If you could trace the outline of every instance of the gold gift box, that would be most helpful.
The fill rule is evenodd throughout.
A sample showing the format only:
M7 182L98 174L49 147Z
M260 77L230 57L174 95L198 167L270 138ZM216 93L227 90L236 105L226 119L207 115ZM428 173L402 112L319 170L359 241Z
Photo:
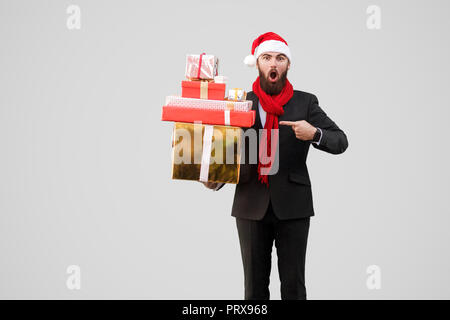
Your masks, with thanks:
M240 88L232 88L234 89L230 89L228 93L228 100L235 101L245 101L246 99L247 94L246 91Z
M237 184L239 180L242 132L241 128L232 126L206 125L194 123L182 123L176 122L174 125L172 145L172 179L177 179L203 181L231 183Z

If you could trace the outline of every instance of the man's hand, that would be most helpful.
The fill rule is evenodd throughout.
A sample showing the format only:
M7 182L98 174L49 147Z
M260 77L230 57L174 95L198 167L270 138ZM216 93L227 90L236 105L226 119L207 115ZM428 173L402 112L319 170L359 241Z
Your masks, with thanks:
M201 181L206 187L210 189L214 189L217 188L219 183L215 182L203 182Z
M295 134L296 138L301 140L308 141L313 139L315 134L317 130L317 128L311 125L311 124L304 120L299 120L301 121L281 121L280 120L279 125L286 125L291 126Z

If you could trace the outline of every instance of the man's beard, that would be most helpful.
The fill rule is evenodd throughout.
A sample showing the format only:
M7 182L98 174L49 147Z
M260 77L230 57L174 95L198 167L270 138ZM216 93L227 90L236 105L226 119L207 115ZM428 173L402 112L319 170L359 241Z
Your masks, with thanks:
M287 77L287 70L288 72L287 68L286 71L280 75L279 79L275 82L273 83L269 81L266 75L264 75L259 69L260 83L261 89L267 93L269 95L277 95L281 92L285 85Z

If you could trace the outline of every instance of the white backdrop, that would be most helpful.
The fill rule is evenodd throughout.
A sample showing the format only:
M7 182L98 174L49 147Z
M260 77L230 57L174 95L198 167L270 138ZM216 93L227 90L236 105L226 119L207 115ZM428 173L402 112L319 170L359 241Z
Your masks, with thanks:
M450 222L448 151L450 25L448 1L375 1L152 1L24 1L0 0L0 298L117 299L242 299L244 294L242 265L235 221L230 214L235 186L229 185L215 193L196 182L171 180L170 143L172 124L160 121L165 95L180 94L186 53L208 52L220 57L220 73L229 77L231 86L249 89L258 73L242 63L257 35L271 30L286 38L294 59L288 76L295 89L314 93L327 114L346 132L350 143L346 153L336 156L311 148L308 159L316 216L312 218L306 261L306 282L309 299L450 299L450 237L447 229ZM366 11L371 4L380 8L381 29L369 29L372 14ZM279 283L274 250L271 287L272 298L279 299ZM73 289L67 267L74 265L80 267L80 289ZM75 11L66 11L73 4L80 10L80 30L66 26ZM372 265L379 267L379 290L367 285L372 276L366 269Z

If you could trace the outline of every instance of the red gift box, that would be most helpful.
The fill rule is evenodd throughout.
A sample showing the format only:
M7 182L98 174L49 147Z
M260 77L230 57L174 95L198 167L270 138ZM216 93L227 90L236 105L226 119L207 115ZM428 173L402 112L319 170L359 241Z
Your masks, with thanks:
M227 125L239 127L252 127L255 121L255 110L245 111L221 110L215 110L194 108L163 106L162 113L162 121L186 122L190 123L199 122L203 124L218 125Z
M182 81L182 97L189 98L205 99L214 100L224 100L225 96L226 84L224 83L218 83L203 81Z

